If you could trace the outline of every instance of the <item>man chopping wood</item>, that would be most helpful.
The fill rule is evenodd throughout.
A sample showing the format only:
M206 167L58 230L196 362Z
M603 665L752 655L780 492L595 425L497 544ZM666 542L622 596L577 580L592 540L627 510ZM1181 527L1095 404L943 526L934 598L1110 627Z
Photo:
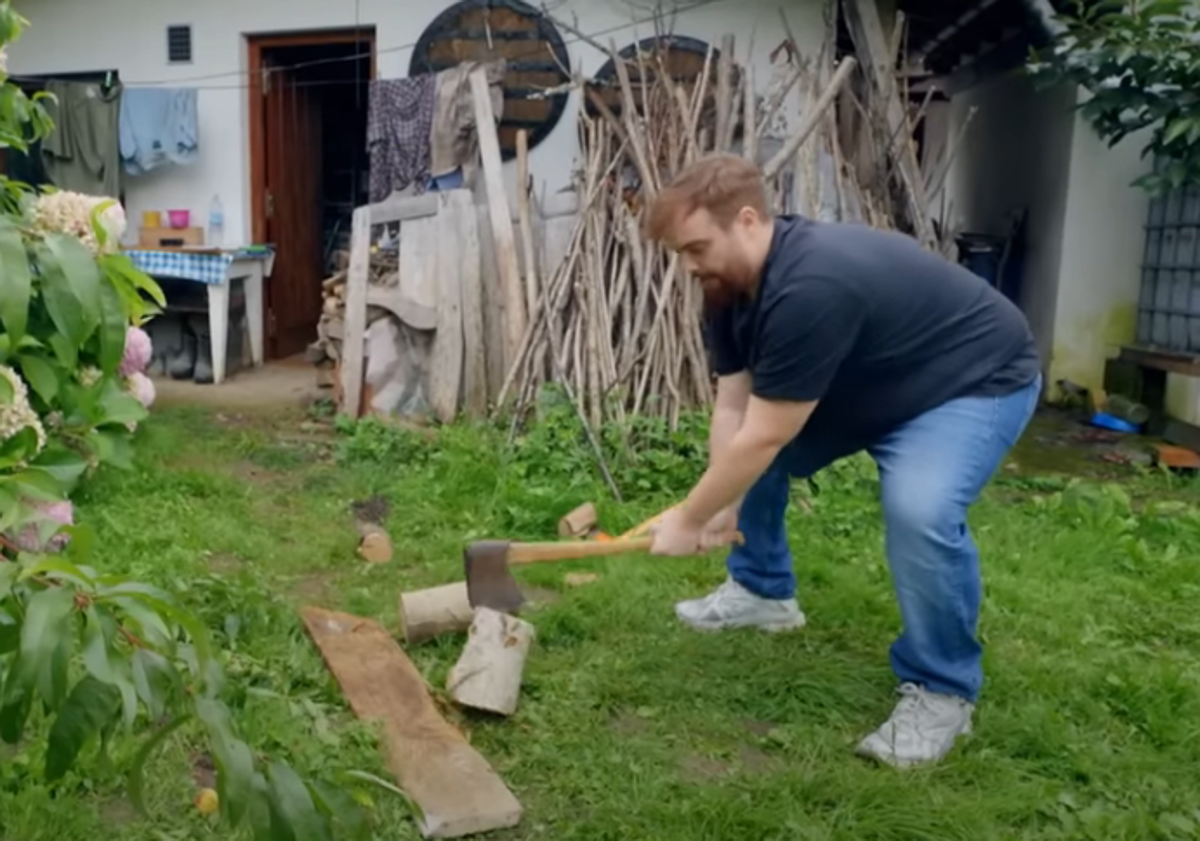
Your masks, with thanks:
M728 578L714 593L675 605L679 620L700 631L747 627L779 632L804 626L784 521L791 477L808 477L837 460L865 450L878 466L888 561L904 628L889 650L901 697L888 721L858 744L857 753L901 768L940 760L967 731L982 681L981 647L976 634L981 595L979 555L967 523L967 513L1034 412L1042 382L1039 358L1028 324L1017 307L972 272L924 249L910 236L852 224L820 223L796 216L771 216L758 169L737 156L717 155L700 160L678 176L649 207L645 233L674 249L704 290L708 334L717 377L708 468L681 506L665 515L654 531L653 554L687 556L716 545L736 527L745 538L727 557Z

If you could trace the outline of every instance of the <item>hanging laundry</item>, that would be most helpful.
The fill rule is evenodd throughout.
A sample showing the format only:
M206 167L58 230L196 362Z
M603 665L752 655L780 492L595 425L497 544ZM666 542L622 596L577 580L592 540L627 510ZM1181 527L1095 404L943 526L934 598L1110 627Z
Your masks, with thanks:
M193 89L154 88L126 88L121 100L119 125L120 153L126 173L141 174L167 164L188 165L196 161L198 150L197 90Z
M53 80L46 83L46 90L57 98L57 102L42 100L55 125L54 129L42 142L43 159L49 179L57 188L98 196L119 197L121 180L120 173L118 123L122 87L119 83L108 86L97 83Z
M372 80L369 91L367 141L370 164L370 201L381 201L396 191L403 191L411 187L413 193L424 193L430 168L430 141L434 107L435 80L433 74L424 74L403 79Z
M499 121L503 115L504 95L502 84L506 74L507 62L503 58L486 62L467 61L436 73L437 83L431 141L431 157L430 174L435 180L461 168L467 181L478 159L478 134L476 130L474 104L469 77L474 70L482 68L489 85L490 100L495 119Z

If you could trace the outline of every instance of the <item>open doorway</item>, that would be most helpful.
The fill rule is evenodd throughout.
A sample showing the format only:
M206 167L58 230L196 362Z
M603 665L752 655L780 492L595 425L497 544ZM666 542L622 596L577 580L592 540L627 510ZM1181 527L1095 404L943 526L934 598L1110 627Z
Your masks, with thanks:
M353 207L366 202L369 167L366 146L368 86L374 74L374 30L363 29L249 37L250 97L250 158L252 230L254 241L272 244L276 251L274 269L265 289L266 358L284 358L301 352L315 337L322 304L321 281L328 275L333 252L347 246Z

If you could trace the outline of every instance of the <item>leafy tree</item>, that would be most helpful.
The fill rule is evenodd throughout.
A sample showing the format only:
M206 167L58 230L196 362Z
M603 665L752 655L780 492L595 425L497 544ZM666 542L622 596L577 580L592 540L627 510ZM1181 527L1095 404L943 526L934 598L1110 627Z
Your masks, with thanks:
M1103 139L1113 146L1132 133L1145 129L1150 132L1142 154L1154 158L1156 170L1135 182L1153 192L1200 182L1200 7L1191 0L1073 0L1071 11L1056 17L1058 31L1049 47L1037 52L1027 68L1035 78L1047 83L1072 82L1086 89L1092 96L1080 105L1083 114Z
M133 435L154 395L142 372L150 346L138 327L164 304L160 288L119 251L124 211L112 200L54 191L42 194L0 175L0 739L10 744L43 740L45 780L57 785L96 748L103 755L114 737L149 733L129 772L129 793L141 805L146 758L185 723L195 722L216 764L220 815L230 829L246 826L260 839L325 839L365 827L355 802L339 788L302 778L285 763L259 758L241 738L221 697L224 676L205 625L170 592L103 571L93 559L93 536L86 527L71 525L70 494L99 465L129 466ZM39 97L27 98L0 67L0 146L23 151L53 128ZM27 22L4 0L0 4L0 48L18 38Z

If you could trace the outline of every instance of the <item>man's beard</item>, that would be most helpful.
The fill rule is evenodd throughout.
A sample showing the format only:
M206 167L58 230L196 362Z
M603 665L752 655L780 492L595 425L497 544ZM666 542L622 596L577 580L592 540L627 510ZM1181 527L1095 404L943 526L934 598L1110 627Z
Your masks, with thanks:
M699 280L702 286L705 309L711 313L722 310L747 297L750 292L746 285L737 281L718 278L710 276Z

